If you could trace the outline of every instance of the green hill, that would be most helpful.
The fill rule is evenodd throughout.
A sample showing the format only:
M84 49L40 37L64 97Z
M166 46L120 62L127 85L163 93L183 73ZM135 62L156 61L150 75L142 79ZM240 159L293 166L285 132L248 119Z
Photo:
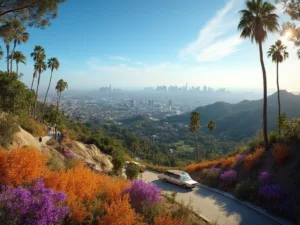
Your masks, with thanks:
M206 124L211 120L215 121L217 125L215 132L217 134L221 134L230 137L232 140L239 141L245 138L250 137L256 134L256 132L260 130L262 126L262 112L263 100L259 100L251 101L245 100L236 104L231 104L223 102L217 102L213 104L196 108L194 111L200 112L201 122L201 126L206 128ZM280 91L281 97L282 111L288 114L289 118L300 116L300 96L284 91ZM268 97L268 120L269 130L276 130L277 118L277 92ZM181 115L170 117L166 119L167 122L174 123L189 124L190 113L186 113Z

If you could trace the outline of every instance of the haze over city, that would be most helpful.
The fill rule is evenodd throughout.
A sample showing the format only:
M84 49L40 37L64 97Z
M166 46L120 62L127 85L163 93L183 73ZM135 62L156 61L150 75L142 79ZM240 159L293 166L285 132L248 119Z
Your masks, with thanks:
M173 1L169 0L139 1L135 0L127 1L92 1L77 8L80 0L73 0L61 5L57 19L52 21L52 25L44 30L29 28L31 37L26 45L21 45L17 48L25 54L29 55L36 44L42 45L47 51L47 56L55 55L60 60L61 68L53 78L56 83L59 77L68 80L70 90L93 89L111 85L116 88L129 89L141 89L145 87L161 85L175 85L182 86L187 83L191 86L202 86L206 85L216 88L226 88L230 90L253 91L261 93L262 87L260 63L258 59L258 47L247 40L240 39L240 34L237 29L239 17L238 11L245 5L244 1L234 0L218 0L207 2L192 0L187 3L179 0ZM267 48L279 38L287 45L290 55L289 59L280 66L280 70L285 71L284 75L280 77L281 89L298 92L300 80L299 73L300 67L293 44L277 34L270 34L264 45L265 62L267 70L269 94L275 93L276 81L276 67L266 55ZM28 57L26 65L20 65L20 70L25 74L33 74L33 61ZM280 23L288 19L283 13L282 6L277 4L277 13L280 17ZM31 82L31 76L25 76L21 79L29 86ZM47 86L48 79L42 79L41 87ZM1 67L5 67L5 61L1 60ZM46 78L47 74L42 75Z

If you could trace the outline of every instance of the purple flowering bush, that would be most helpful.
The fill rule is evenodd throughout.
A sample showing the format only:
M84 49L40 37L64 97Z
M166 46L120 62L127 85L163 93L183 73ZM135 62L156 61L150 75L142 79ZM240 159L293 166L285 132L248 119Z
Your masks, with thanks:
M137 209L146 205L149 206L149 205L153 205L160 202L161 200L161 191L156 185L152 184L145 183L143 180L136 180L132 182L132 186L123 193L125 194L129 194L130 201L133 207Z
M70 214L69 208L65 206L65 202L66 198L65 194L61 192L55 192L51 189L45 187L43 181L39 179L32 184L30 188L18 187L14 188L9 186L2 186L2 190L0 194L0 224L38 225L45 225L56 224Z
M68 152L64 153L65 157L72 159L77 157L71 152Z
M265 185L269 183L271 176L269 172L261 172L260 174L259 172L259 176L258 178L261 185Z
M204 169L202 173L203 175L204 180L202 180L202 182L208 185L213 187L217 187L219 182L219 178L221 171L221 169L220 168L216 168L212 167L213 168L205 169Z
M260 187L259 191L259 195L264 198L270 200L275 199L279 199L281 196L283 192L280 186L281 185L276 184L273 184L269 185L265 185Z
M212 167L213 168L209 168L207 171L208 174L220 174L221 173L221 169L220 168L216 168Z
M225 183L227 184L231 184L235 182L237 177L237 172L234 170L228 170L224 172L220 175L220 180Z

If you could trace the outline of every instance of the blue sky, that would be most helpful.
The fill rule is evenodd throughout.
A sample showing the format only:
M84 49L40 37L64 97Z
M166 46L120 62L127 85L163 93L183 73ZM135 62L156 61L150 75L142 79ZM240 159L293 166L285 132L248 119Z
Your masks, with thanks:
M23 81L29 85L31 81L33 70L33 62L29 57L35 45L42 45L45 49L48 58L57 57L61 64L60 70L54 74L54 82L61 78L65 79L69 84L70 89L87 89L110 85L121 88L132 88L161 85L183 85L187 82L191 86L198 86L208 85L216 88L221 87L236 89L261 89L261 72L258 55L258 47L247 40L240 40L237 28L239 18L238 11L244 7L244 0L215 0L211 1L193 0L186 1L178 0L121 0L90 0L84 4L79 0L69 0L60 6L58 19L52 21L52 25L44 30L36 29L29 29L30 37L28 43L18 46L17 50L24 52L28 59L27 66L20 66L20 71L24 73ZM291 43L283 40L288 46L291 58L281 66L281 83L282 89L295 90L299 87L300 75L295 71L300 70L299 62L296 58L296 51ZM269 81L268 87L273 90L276 84L275 79L275 66L265 57ZM265 50L278 39L280 35L276 34L270 36L264 45ZM49 70L42 75L42 86L46 86L49 78ZM283 21L287 19L279 6L277 12ZM3 59L0 66L5 67Z

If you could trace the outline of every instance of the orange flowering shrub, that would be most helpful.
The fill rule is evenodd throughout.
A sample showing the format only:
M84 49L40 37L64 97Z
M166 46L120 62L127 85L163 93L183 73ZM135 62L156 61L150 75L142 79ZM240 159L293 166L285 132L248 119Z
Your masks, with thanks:
M154 222L153 225L184 225L183 219L179 219L173 218L169 215L165 217L158 217L154 218Z
M0 150L0 183L8 185L15 185L13 186L29 183L35 179L45 175L48 171L48 168L46 167L47 159L42 153L38 151L33 148L18 148L13 150L9 151Z
M232 166L236 163L236 156L230 156L232 157L228 157L222 160L221 162L221 166L225 169L226 169Z
M107 203L104 204L105 212L106 210L106 215L100 219L99 218L98 224L101 225L147 225L144 223L140 221L142 221L142 217L137 214L131 206L129 202L128 195L126 195L122 198L120 197L109 204Z
M272 155L275 161L279 164L283 164L286 160L288 156L290 149L290 147L284 144L274 144L274 149L272 153Z
M90 209L91 205L96 201L98 196L102 195L110 202L120 197L125 188L129 186L128 182L121 180L113 179L106 175L98 174L95 173L91 170L83 165L81 162L79 165L72 169L66 171L59 171L50 173L45 180L46 185L56 191L61 191L66 193L67 197L67 203L72 209L72 219L77 222L80 223L84 222L86 218L91 216Z
M187 165L186 171L190 173L204 169L212 167L215 167L221 163L222 161L221 159L217 159L215 160L202 162L197 164L192 164L188 166Z
M244 164L246 168L250 170L254 168L260 158L264 152L264 148L263 147L259 147L257 148L256 148L255 152L251 153L253 154L248 154L244 159Z
M117 200L122 194L124 191L126 189L130 187L130 183L128 181L121 179L112 179L104 184L103 184L102 188L102 192L104 195L107 201L110 202Z

